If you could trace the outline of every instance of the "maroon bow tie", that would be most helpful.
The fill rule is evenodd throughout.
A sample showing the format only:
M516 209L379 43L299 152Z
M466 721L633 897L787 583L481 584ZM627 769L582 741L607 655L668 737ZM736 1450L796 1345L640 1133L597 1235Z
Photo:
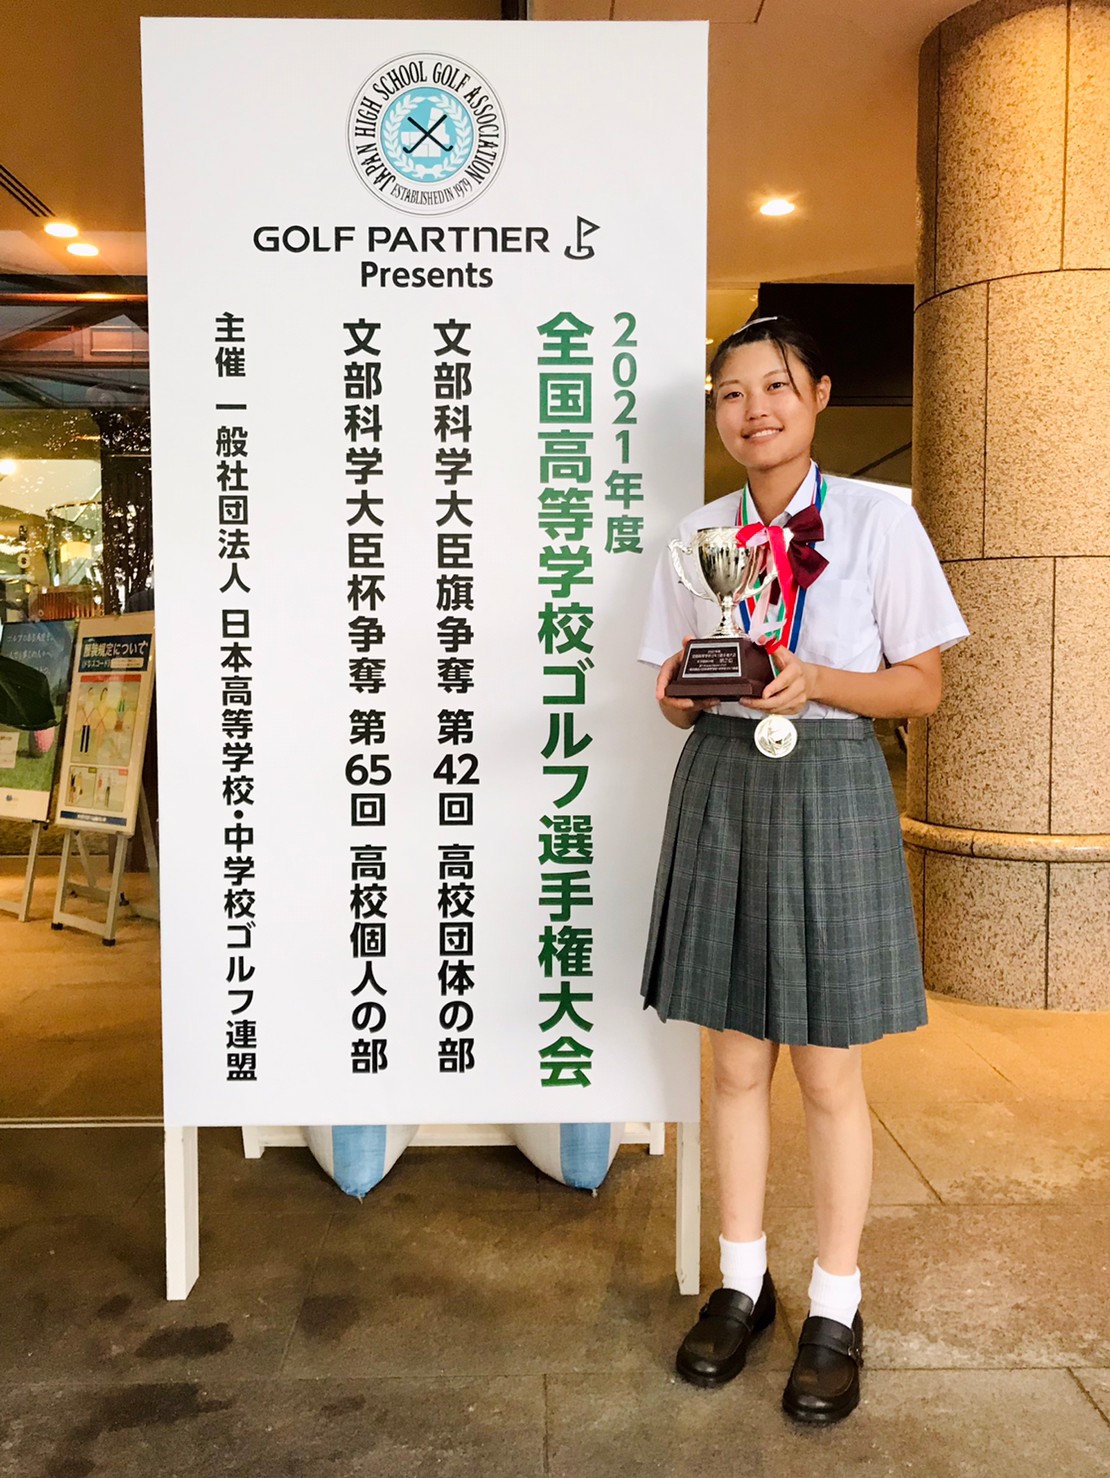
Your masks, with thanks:
M812 503L787 520L785 527L790 530L792 537L788 549L788 557L798 586L804 590L809 588L827 566L828 560L812 546L825 537L821 514Z

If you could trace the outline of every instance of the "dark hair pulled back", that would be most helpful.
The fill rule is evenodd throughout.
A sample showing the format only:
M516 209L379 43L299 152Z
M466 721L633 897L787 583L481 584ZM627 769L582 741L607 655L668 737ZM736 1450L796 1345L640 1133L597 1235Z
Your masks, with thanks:
M804 367L814 383L825 377L828 373L823 352L814 338L794 320L780 316L754 317L721 342L710 364L709 372L715 398L718 381L725 362L734 350L749 343L767 341L775 344L781 354L787 375L796 393L798 388L793 375L787 350L791 350Z

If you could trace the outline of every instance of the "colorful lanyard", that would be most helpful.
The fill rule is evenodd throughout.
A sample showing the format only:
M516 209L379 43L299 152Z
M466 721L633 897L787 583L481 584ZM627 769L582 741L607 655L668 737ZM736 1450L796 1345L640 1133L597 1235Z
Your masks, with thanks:
M784 638L791 652L796 650L802 626L807 591L799 586L789 573L787 579L779 579L778 570L786 568L787 560L783 526L763 524L759 518L746 519L749 490L745 484L737 516L737 528L761 525L762 543L767 551L759 584L750 596L737 604L745 633L750 635L754 623L757 634L765 640L777 633L778 641L770 643L777 646ZM815 465L815 488L812 501L817 513L821 512L827 492L827 483ZM777 587L779 597L772 602L772 595Z

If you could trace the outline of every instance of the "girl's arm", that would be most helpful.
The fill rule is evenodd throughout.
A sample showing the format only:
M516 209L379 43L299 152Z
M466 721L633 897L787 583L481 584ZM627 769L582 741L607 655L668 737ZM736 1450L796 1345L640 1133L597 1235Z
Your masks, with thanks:
M934 712L941 700L942 686L940 649L936 647L873 673L852 672L802 661L784 645L772 654L779 673L765 690L763 698L745 700L746 708L787 714L800 712L806 703L811 701L874 718L926 717Z

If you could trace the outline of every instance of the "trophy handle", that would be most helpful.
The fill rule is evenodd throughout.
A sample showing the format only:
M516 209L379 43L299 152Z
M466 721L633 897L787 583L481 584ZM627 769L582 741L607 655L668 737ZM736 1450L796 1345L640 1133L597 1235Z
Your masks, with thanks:
M682 555L693 557L694 551L692 545L685 545L676 540L671 540L668 546L673 566L680 583L696 597L708 600L717 600L715 596L695 588L688 579L681 559Z

